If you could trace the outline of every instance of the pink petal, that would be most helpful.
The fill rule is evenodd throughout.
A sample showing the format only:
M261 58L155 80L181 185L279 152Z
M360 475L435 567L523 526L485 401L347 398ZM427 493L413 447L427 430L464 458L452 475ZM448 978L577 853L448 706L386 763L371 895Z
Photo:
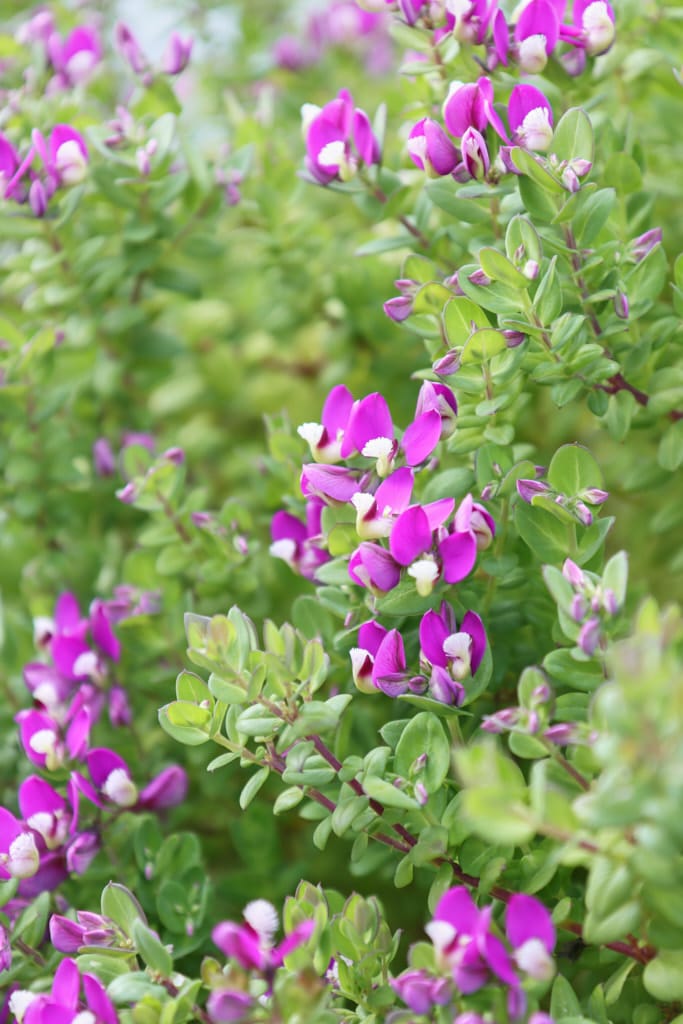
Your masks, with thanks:
M514 133L523 122L529 112L538 108L546 109L549 114L549 122L552 127L553 121L552 110L546 96L538 89L528 84L520 84L513 88L508 104L508 117L511 131Z
M402 439L401 446L405 453L408 465L415 466L423 462L434 450L440 439L441 434L442 422L440 413L435 410L431 410L417 417L406 429Z
M354 401L351 392L343 385L338 385L331 390L324 404L321 417L321 422L327 429L332 439L336 438L338 431L345 431Z
M18 792L18 802L22 817L26 820L37 813L44 812L51 814L65 811L66 803L62 796L58 793L44 780L34 775L27 778L21 785Z
M387 629L374 620L371 620L361 625L358 632L358 647L366 651L374 657L378 649L387 633Z
M441 527L449 517L453 511L455 500L452 498L442 498L426 504L422 507L427 517L431 530L434 531Z
M414 483L414 475L411 469L405 467L401 467L388 476L380 485L375 494L376 505L380 515L388 506L394 514L398 514L405 510L409 503Z
M481 662L486 649L487 639L485 629L481 618L474 612L468 611L463 618L461 626L461 631L469 634L472 639L472 647L470 657L471 671L473 675L477 670Z
M434 919L445 921L453 926L458 934L473 935L479 922L480 912L476 906L468 890L463 886L459 886L450 889L442 896L437 905L434 914Z
M394 430L390 412L387 402L380 393L372 393L357 403L351 413L347 428L347 432L356 448L360 453L369 440L382 437L394 438Z
M397 586L400 579L400 567L389 552L378 545L368 542L363 542L356 551L349 562L349 574L353 580L363 586L373 586L382 591L386 592Z
M468 576L475 564L477 551L476 541L471 533L453 533L444 539L439 546L438 550L443 562L443 578L448 583L455 583L459 582Z
M120 642L114 633L108 618L104 604L100 601L95 601L91 610L90 620L93 639L95 643L103 653L113 661L119 661L121 653L121 647Z
M447 658L443 650L443 643L449 634L442 618L436 611L430 610L422 617L419 628L420 648L431 665L447 667Z
M125 760L115 752L107 748L94 748L88 752L87 759L88 769L94 785L100 789L114 770L121 769L130 777L130 772Z
M507 904L505 919L507 936L513 947L517 948L530 939L537 938L542 942L548 952L552 952L555 946L556 938L555 928L550 913L542 903L533 897L525 894L514 894Z
M417 505L408 508L399 516L394 525L389 539L391 554L399 565L408 566L417 558L432 547L432 533L427 515L421 506Z
M347 502L359 489L357 480L345 467L318 465L314 463L304 465L302 476L302 492L306 495L316 495L336 501Z

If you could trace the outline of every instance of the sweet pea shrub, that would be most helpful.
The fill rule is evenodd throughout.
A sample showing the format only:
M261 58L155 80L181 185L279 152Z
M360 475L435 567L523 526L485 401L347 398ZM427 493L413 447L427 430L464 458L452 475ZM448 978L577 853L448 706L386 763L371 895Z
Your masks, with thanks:
M15 1024L219 1024L223 1022L503 1024L653 1024L683 1020L683 615L683 501L683 224L680 198L683 8L662 0L327 0L299 6L272 2L42 5L8 0L0 38L0 451L2 456L0 786L0 1021Z

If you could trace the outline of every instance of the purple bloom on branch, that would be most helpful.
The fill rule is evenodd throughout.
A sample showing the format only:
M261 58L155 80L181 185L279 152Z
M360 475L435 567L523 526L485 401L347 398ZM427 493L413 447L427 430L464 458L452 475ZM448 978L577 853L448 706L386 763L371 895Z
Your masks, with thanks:
M317 183L325 185L334 180L347 180L354 175L360 165L369 166L380 162L380 146L373 133L367 114L359 108L354 107L351 94L346 90L341 90L338 97L314 112L312 118L308 109L304 108L306 144L306 167Z

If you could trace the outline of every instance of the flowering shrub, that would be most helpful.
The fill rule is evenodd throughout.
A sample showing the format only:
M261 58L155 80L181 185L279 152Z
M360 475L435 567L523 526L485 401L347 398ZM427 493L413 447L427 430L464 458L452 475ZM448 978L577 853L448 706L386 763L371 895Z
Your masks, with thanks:
M155 39L154 22L93 5L10 6L0 40L0 399L3 702L0 706L0 1023L163 1024L281 1021L491 1024L646 1024L682 1020L683 648L680 468L683 461L683 243L676 178L683 22L674 5L594 0L323 0L306 13L259 1L222 6L178 3L178 19Z

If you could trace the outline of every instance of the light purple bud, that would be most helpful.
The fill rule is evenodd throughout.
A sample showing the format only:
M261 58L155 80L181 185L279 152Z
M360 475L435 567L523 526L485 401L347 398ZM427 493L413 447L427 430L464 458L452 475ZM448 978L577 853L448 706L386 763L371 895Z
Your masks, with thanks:
M492 283L490 279L480 267L468 276L468 279L473 285L486 287Z
M122 488L118 489L115 493L116 497L122 502L126 504L133 504L137 498L138 490L134 482L131 481Z
M574 510L575 514L580 522L587 527L593 524L593 515L590 509L581 501L577 501Z
M136 74L140 74L146 70L147 64L147 60L135 37L126 24L122 23L117 23L115 30L115 47L128 63L131 68Z
M572 560L567 558L564 563L562 569L562 573L566 580L575 588L582 588L585 584L585 577L583 572L577 564Z
M523 275L530 280L534 280L538 275L540 267L537 261L529 259L531 260L527 260L522 270Z
M658 227L649 230L643 234L636 237L631 243L631 255L635 262L640 262L654 247L662 242L662 229Z
M488 173L490 166L490 159L486 143L481 133L474 128L470 127L464 133L461 140L461 146L462 164L469 176L477 180L483 180Z
M434 363L432 368L435 373L442 377L447 377L456 374L460 368L461 362L461 354L459 350L451 348L448 352Z
M558 723L545 730L543 734L544 738L557 745L564 745L573 741L576 731L576 726L572 723Z
M609 497L609 492L598 488L586 488L580 495L582 499L592 505L601 505L607 501Z
M515 348L522 344L526 340L527 336L522 332L510 329L506 329L501 332L505 340L507 348Z
M619 609L616 597L613 590L609 588L607 588L604 593L603 598L603 606L606 612L611 616L616 615Z
M600 638L600 624L599 620L595 618L590 618L582 627L580 631L577 643L581 650L588 656L592 656L597 648Z
M193 524L199 528L203 528L212 524L214 520L212 513L202 511L191 512L191 520Z
M571 618L576 622L582 622L587 614L588 608L585 598L580 594L575 594L571 602L570 611Z
M401 295L392 298L386 301L383 305L383 309L386 315L396 322L401 322L407 319L411 314L413 310L413 301L410 297Z
M93 445L93 459L95 471L98 476L105 477L111 476L115 473L116 467L116 462L114 454L110 444L106 438L102 437L97 439Z
M109 697L109 718L112 726L116 727L129 726L132 721L132 714L126 691L123 687L116 685L110 690Z
M420 806L425 806L428 801L428 793L425 786L422 782L417 782L414 788L415 798Z
M567 165L562 172L561 178L563 184L568 191L572 193L577 193L580 189L580 182L577 174L571 165Z
M179 447L172 447L163 452L161 457L177 465L182 465L185 460L185 454L183 449Z
M69 953L77 952L80 947L86 944L85 939L85 930L83 926L67 918L57 914L53 914L49 922L49 931L51 944L60 952Z
M0 924L0 974L9 969L11 965L12 955L10 940L7 930Z
M34 215L38 218L42 218L47 210L48 197L44 185L40 180L36 179L31 184L29 191L29 204Z
M618 318L626 320L629 316L629 301L627 296L623 291L619 290L614 297L613 303L615 312Z
M488 484L481 490L481 497L482 501L488 501L493 497L494 493L494 487L492 484Z
M528 479L520 479L516 481L516 489L521 499L530 504L533 497L539 494L545 493L550 490L549 485L541 481Z
M181 73L188 65L193 45L193 40L190 36L184 39L175 31L170 37L162 59L161 66L163 73L170 75L176 75Z

